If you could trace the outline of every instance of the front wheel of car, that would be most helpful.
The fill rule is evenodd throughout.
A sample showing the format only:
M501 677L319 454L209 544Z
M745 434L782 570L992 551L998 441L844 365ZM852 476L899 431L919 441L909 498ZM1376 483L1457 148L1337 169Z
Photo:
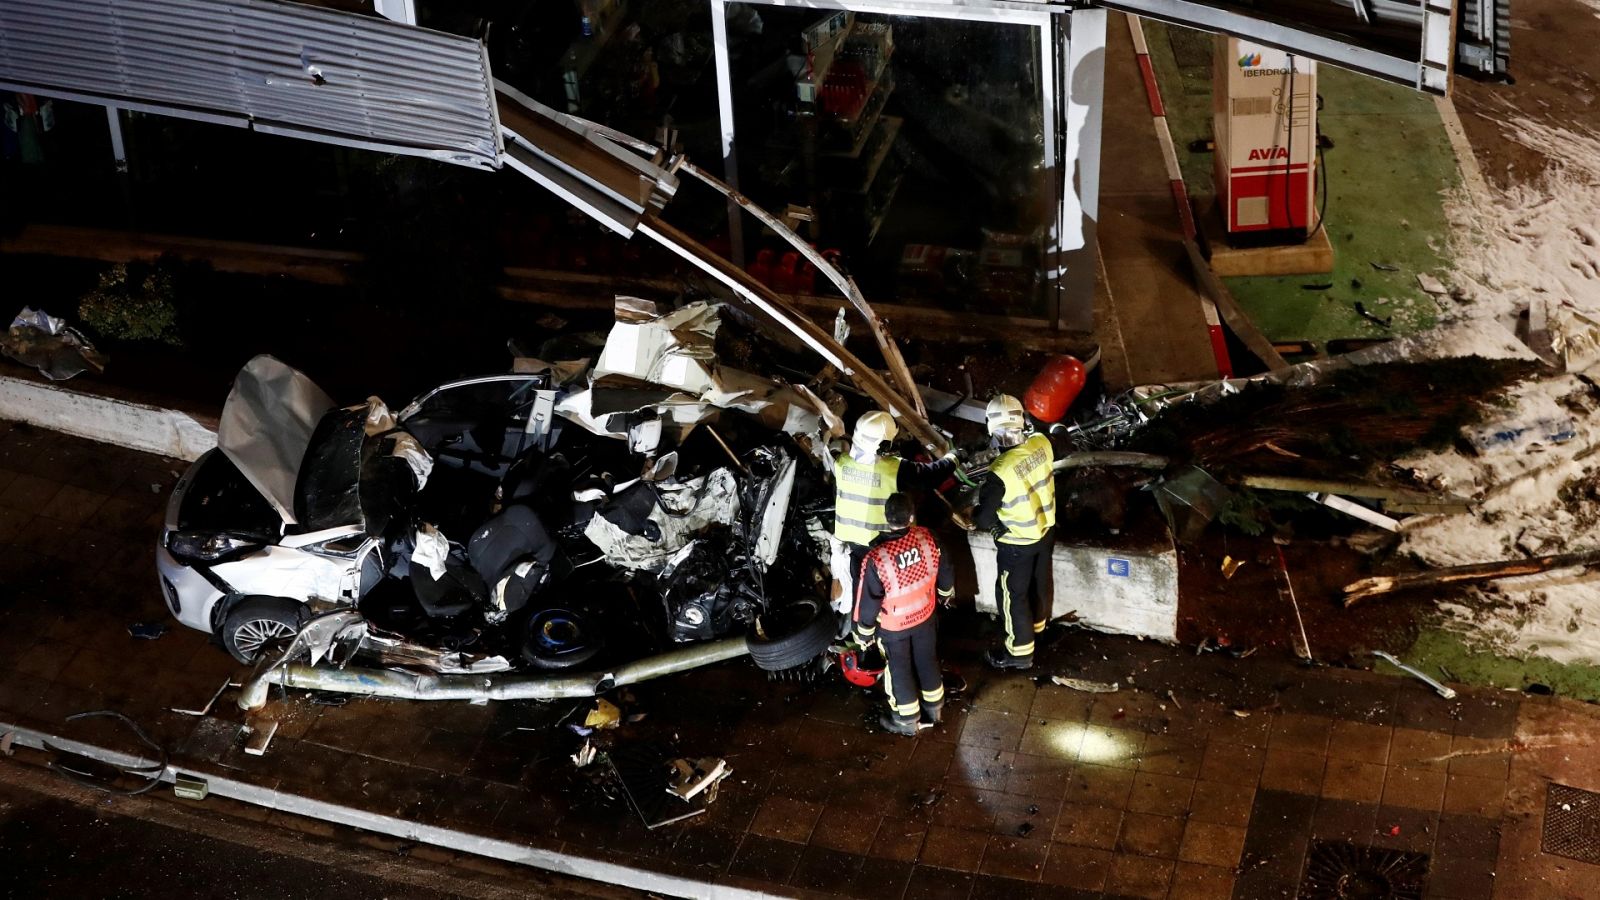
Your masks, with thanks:
M823 653L834 640L838 625L837 615L825 604L815 599L803 599L786 604L759 617L746 642L756 666L767 671L782 671L806 663Z
M225 649L239 662L248 664L256 662L263 651L286 645L298 632L305 619L305 605L289 599L274 597L249 597L239 602L225 615L220 636Z

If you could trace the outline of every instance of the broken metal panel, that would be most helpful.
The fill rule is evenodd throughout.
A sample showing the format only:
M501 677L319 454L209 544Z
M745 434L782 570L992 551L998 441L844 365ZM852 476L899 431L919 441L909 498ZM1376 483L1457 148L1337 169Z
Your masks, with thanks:
M636 148L640 143L596 124L555 111L500 81L495 84L505 138L505 162L620 234L631 237L643 212L661 209L677 190L675 176L618 145Z
M1510 0L1462 0L1457 35L1457 66L1470 68L1485 76L1503 77L1509 74L1509 52L1511 40L1510 11Z
M206 121L224 121L306 139L361 146L486 168L498 168L501 142L486 49L476 40L364 16L269 0L100 0L9 0L0 7L0 87Z
M261 355L250 360L238 375L223 408L218 428L218 445L252 485L271 503L286 523L295 524L295 489L300 468L315 429L323 416L335 404L312 380L271 356Z

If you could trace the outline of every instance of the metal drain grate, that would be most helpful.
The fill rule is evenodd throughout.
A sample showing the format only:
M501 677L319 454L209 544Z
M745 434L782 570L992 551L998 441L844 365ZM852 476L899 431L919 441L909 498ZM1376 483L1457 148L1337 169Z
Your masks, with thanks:
M1548 786L1542 842L1543 852L1600 866L1600 794L1553 783Z
M1361 846L1346 842L1323 841L1312 844L1298 895L1299 900L1421 900L1429 869L1429 855Z

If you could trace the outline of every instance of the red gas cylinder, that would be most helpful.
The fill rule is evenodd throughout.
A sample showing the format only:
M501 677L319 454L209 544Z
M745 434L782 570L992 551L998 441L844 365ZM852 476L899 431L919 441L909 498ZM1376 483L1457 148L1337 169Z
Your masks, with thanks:
M1024 395L1023 402L1029 413L1045 423L1055 423L1061 419L1081 391L1085 383L1086 373L1082 363L1072 356L1061 355L1052 357L1047 361Z

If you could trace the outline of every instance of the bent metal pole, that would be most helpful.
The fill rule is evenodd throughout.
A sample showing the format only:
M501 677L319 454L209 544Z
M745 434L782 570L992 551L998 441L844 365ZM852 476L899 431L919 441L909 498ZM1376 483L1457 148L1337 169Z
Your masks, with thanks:
M275 667L245 683L239 698L239 706L248 711L265 707L270 684L303 689L332 691L398 699L427 700L539 700L591 697L612 689L747 655L750 651L746 639L739 637L689 646L629 663L608 671L551 676L532 676L500 673L434 675L391 669L351 667L341 668L296 664Z
M884 409L900 420L926 450L938 458L951 449L949 441L876 372L786 300L747 273L713 253L684 233L653 216L647 215L640 219L638 231L675 253L719 281L819 354L825 360L847 376Z

